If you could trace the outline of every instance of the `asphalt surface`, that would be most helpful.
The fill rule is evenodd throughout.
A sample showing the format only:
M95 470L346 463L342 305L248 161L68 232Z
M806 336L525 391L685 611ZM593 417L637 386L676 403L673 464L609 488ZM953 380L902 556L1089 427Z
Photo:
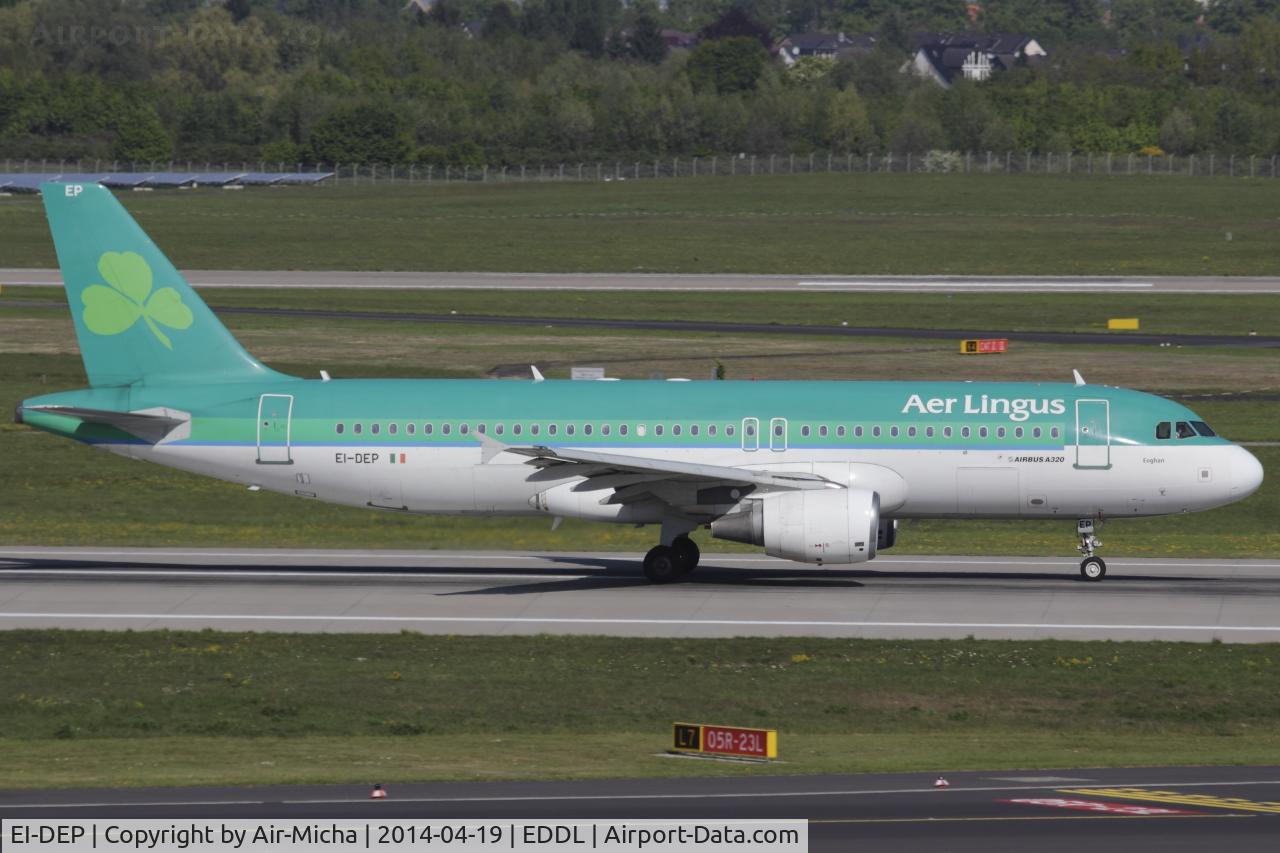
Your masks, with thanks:
M611 553L443 552L60 548L4 548L0 550L0 629L47 627L90 629L214 628L223 630L504 634L604 634L622 636L815 636L901 638L1019 638L1280 642L1280 561L1112 559L1104 582L1084 583L1072 558L883 557L857 568L816 570L759 555L707 555L688 583L651 586L639 572L640 555Z
M213 288L273 288L336 289L357 288L425 290L438 289L605 290L801 291L805 290L945 292L1087 292L1280 293L1280 277L1174 276L1141 277L1013 276L834 276L830 275L796 276L734 274L520 273L452 272L187 270L183 273L194 286ZM1 268L0 286L61 286L61 276L58 270Z
M1280 766L999 771L943 773L951 787L935 789L936 773L817 776L741 776L737 768L725 767L726 777L566 782L440 783L390 785L386 800L368 800L368 786L0 791L0 818L313 819L413 818L510 820L603 819L808 819L811 850L906 851L1092 851L1275 851L1280 825Z

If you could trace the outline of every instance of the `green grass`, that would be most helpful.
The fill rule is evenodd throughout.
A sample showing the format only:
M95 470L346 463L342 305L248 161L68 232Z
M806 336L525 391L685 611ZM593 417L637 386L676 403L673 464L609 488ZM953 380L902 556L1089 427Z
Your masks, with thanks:
M0 787L43 785L119 785L575 777L1119 765L1151 763L1274 763L1279 761L1280 646L1164 643L766 639L683 640L586 637L459 637L414 635L281 635L240 633L11 631L0 635L0 722L6 759L0 767ZM766 768L729 767L659 758L677 719L778 728L784 764Z
M1080 176L819 175L600 183L398 185L121 194L126 205L180 267L215 269L358 269L641 272L1087 274L1274 275L1274 247L1280 239L1280 181L1265 179L1213 180L1174 177L1094 178ZM53 255L39 201L31 197L0 198L0 266L53 266Z
M213 308L306 308L310 310L491 316L645 320L833 326L845 323L853 327L1066 332L1104 332L1110 317L1138 317L1142 334L1155 336L1177 334L1280 335L1280 299L1273 295L1221 295L1162 293L1132 294L926 293L740 292L729 296L724 292L602 292L560 291L531 297L528 292L495 290L388 291L384 290L320 290L304 293L287 289L237 289L206 288L201 295ZM0 300L14 316L40 316L39 310L11 303L47 303L49 310L65 310L65 294L61 288L23 287L6 290Z

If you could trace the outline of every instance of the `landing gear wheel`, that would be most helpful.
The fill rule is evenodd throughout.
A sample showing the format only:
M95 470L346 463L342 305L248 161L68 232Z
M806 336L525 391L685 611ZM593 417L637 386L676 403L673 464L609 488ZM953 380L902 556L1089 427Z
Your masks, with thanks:
M700 551L697 545L685 535L675 538L671 548L679 564L682 575L692 572L697 566L700 559Z
M643 562L643 572L650 581L656 584L670 583L679 579L683 573L681 569L681 563L674 549L670 547L660 545L651 549L646 555Z
M1105 577L1106 571L1106 564L1101 558L1094 556L1090 556L1083 560L1080 566L1080 571L1082 578L1086 581L1095 582L1100 581Z

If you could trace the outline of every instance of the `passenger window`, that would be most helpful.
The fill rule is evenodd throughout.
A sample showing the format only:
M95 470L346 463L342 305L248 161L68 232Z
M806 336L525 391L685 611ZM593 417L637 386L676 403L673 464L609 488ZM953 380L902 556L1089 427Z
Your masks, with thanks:
M540 431L540 426L537 424L532 424L530 430L532 435L538 435Z
M708 432L709 436L715 436L717 433L717 427L714 425L708 425Z
M913 426L908 428L907 433L908 437L917 437L917 428Z
M1195 432L1187 422L1176 422L1176 433L1178 438L1181 439L1190 438L1195 436Z
M622 424L619 428L619 433L622 437L628 435L628 425Z
M801 435L807 438L810 434L810 428L807 424L801 427Z
M407 430L408 434L413 435L416 433L416 423L407 423Z
M505 431L505 424L495 424L495 435L503 435Z
M1052 427L1051 430L1051 437L1055 439L1060 438L1061 433L1059 427Z
M682 428L680 424L676 424L672 426L672 434L677 436L682 434Z
M773 433L775 437L783 437L784 428L782 424L775 424L773 427Z
M842 425L838 425L836 430L837 434L837 437L846 437L846 427Z
M434 430L433 424L429 423L425 423L423 429L424 435L431 435Z
M371 425L371 430L372 434L377 435L380 433L380 429L381 425L379 423L375 423Z
M442 434L447 435L451 434L451 424L447 423L444 423L441 430Z
M476 426L477 433L484 434L487 432L487 427L485 423L481 423ZM412 432L412 428L410 431Z
M749 422L746 426L746 435L749 437L753 437L756 433L756 429L754 425ZM661 425L658 428L658 434L661 434Z
M998 438L1002 439L1006 437L1007 432L1005 427L999 427L996 434Z
M388 426L388 431L390 435L396 435L398 432L398 424L393 423Z
M469 433L469 425L466 423L462 423L459 428L460 433L464 435Z
M926 437L931 438L935 436L935 428L931 426L926 428Z
M819 433L820 437L828 437L828 427L824 425L819 427Z
M358 435L362 433L363 429L363 425L360 423L355 423L353 429L354 433Z
M854 435L859 438L863 437L864 431L863 427L859 425L860 426L855 426L854 431Z
M1024 432L1025 432L1023 427L1016 427L1014 431L1014 437L1020 439L1024 437Z
M1191 424L1198 434L1204 437L1215 437L1216 433L1203 421L1192 421Z
M735 436L735 428L732 424L725 427L725 434L730 437Z
M593 431L593 426L590 424L585 424L583 430L585 435L591 435Z
M1156 427L1155 434L1156 440L1168 440L1171 436L1171 422L1161 422Z
M556 424L550 424L548 427L548 433L551 435L556 435L558 431L558 428Z
M983 438L987 438L989 434L988 428L984 426L979 428L979 437Z
M881 426L874 426L871 434L875 437L880 437L881 433Z
M336 433L341 436L345 431L345 424L339 422L336 426Z
M601 428L601 434L606 436L611 434L611 425L607 424L603 424Z
M895 425L891 427L890 432L891 437L898 437L899 433L899 427Z
M522 425L518 423L514 424L512 429L513 435L522 435Z
M566 427L567 435L574 435L576 432L576 425L572 424L568 424Z
M961 433L962 438L969 438L971 435L971 428L966 426L962 428Z
M698 436L700 431L699 426L695 424L691 426L690 431L691 436Z
M943 433L945 438L949 438L953 437L953 428L949 426L944 428Z
M1042 437L1042 428L1038 427L1033 427L1033 438L1038 439Z
M660 436L664 434L664 427L661 423L654 426L655 436ZM748 434L753 434L750 427L748 427Z

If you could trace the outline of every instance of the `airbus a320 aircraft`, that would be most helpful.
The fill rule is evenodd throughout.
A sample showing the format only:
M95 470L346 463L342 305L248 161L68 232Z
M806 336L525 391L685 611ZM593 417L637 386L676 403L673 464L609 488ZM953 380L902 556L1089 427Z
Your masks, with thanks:
M678 580L696 567L700 551L687 534L705 524L717 538L763 546L768 554L810 564L839 565L865 562L895 543L897 520L915 518L1065 519L1075 523L1085 580L1104 577L1094 526L1105 518L1154 516L1210 509L1243 499L1262 484L1263 468L1251 453L1216 435L1192 410L1159 397L1119 388L1074 384L784 381L761 382L557 381L525 381L303 379L276 373L245 351L107 189L95 184L45 184L42 191L90 388L29 398L16 407L16 420L126 456L303 498L406 513L569 517L660 527L660 542L644 557L644 572L654 583Z

